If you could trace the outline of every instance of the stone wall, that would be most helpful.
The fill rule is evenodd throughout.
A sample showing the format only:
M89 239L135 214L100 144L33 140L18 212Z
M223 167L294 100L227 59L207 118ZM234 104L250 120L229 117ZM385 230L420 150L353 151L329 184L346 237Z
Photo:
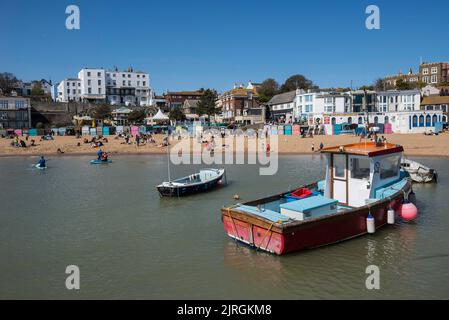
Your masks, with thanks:
M52 125L68 125L72 124L72 119L74 115L79 114L89 113L89 111L93 109L98 105L86 103L77 103L73 102L65 103L55 102L35 101L31 101L31 111L32 127L36 127L37 123L41 123L45 126L48 127Z

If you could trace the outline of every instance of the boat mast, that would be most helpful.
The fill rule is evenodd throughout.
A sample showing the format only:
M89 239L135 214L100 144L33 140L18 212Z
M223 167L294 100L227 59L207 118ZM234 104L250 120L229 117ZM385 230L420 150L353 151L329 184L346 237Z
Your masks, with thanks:
M166 140L167 146L167 161L168 177L168 182L171 182L170 164L170 160L169 143L169 132L170 130L168 126L167 133L167 138L166 136L167 142Z

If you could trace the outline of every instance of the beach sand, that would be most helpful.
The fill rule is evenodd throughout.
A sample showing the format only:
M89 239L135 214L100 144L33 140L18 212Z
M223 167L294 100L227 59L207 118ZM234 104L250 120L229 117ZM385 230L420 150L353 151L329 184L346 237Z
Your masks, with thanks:
M99 148L92 148L90 144L83 144L84 135L80 140L73 136L55 136L55 140L51 141L39 141L41 137L34 137L38 146L23 148L12 147L10 144L12 139L0 138L0 156L14 156L53 155L57 154L58 147L65 153L62 155L76 155L95 154ZM438 136L426 136L423 134L414 134L402 135L398 134L384 135L388 142L403 145L406 155L411 156L449 156L449 134L445 133ZM296 136L278 136L279 154L308 154L312 153L312 143L317 151L321 142L327 147L351 143L355 143L360 141L359 137L344 135L339 136L316 136L313 138L303 138ZM163 154L167 151L165 147L159 147L165 135L155 135L156 144L144 145L137 147L135 143L135 139L131 137L132 144L124 144L124 139L117 139L113 136L108 137L108 141L101 149L112 154ZM30 145L30 137L28 142L23 136L20 138ZM222 147L216 147L216 152L220 152ZM175 145L178 140L174 140L170 144ZM76 146L79 141L82 146ZM193 143L196 143L196 139L192 139Z

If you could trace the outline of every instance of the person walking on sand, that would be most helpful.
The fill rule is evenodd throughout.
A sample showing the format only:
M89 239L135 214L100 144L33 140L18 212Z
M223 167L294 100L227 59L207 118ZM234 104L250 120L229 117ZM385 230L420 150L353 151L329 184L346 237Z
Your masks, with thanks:
M324 145L321 141L319 148L320 152L324 147Z

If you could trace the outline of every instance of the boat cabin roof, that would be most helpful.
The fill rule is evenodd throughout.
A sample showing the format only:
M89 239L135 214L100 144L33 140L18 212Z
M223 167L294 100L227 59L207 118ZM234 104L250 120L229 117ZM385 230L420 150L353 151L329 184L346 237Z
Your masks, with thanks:
M364 156L373 157L388 154L403 152L403 147L399 145L388 143L363 142L359 143L349 144L346 145L330 147L322 149L321 153L334 153L343 154L360 155Z

